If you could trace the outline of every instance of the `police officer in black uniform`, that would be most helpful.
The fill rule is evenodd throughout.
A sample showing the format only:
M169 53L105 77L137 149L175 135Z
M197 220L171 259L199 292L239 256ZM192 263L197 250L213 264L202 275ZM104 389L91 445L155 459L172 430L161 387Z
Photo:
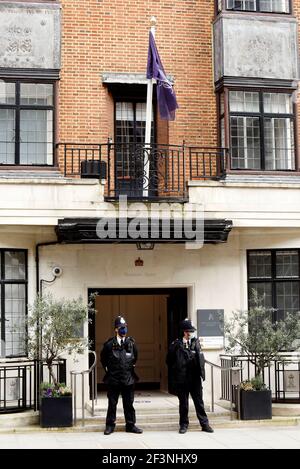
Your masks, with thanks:
M189 394L191 394L196 411L197 416L203 431L211 433L214 431L209 424L208 418L204 408L204 404L202 394L202 382L205 378L204 356L201 351L199 340L194 336L195 328L190 320L186 318L180 325L182 333L182 337L175 340L170 346L167 357L167 362L169 373L169 380L170 392L177 395L179 400L179 412L180 416L179 427L179 433L186 433L189 423L188 415L189 401Z
M105 343L101 352L101 362L106 372L103 380L108 386L108 390L107 394L108 400L108 407L106 421L105 436L110 434L115 430L116 411L119 395L122 395L124 413L126 424L126 432L137 433L142 433L143 431L135 425L136 421L135 410L133 406L134 398L134 385L138 378L134 371L134 367L137 360L137 348L133 337L127 337L127 324L125 320L122 316L118 316L115 320L115 337L111 338Z

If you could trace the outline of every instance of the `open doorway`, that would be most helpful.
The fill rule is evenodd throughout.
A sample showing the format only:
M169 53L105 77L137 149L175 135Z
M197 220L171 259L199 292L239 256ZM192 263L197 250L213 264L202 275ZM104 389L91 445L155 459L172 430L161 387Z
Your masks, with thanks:
M138 349L138 359L136 367L136 372L140 379L136 385L137 389L150 389L167 390L168 386L167 368L165 362L166 354L170 343L177 337L179 332L179 322L187 316L187 288L153 289L89 289L89 294L97 292L95 299L95 307L97 314L90 318L89 331L89 338L92 343L92 349L96 351L98 360L97 379L97 390L105 389L102 379L104 374L100 361L100 352L104 342L114 335L114 318L120 314L126 318L128 325L128 335L135 338Z

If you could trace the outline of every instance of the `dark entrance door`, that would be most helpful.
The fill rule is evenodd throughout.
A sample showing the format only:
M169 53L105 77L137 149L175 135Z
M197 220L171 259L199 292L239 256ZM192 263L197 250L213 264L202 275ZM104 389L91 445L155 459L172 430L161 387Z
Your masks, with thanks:
M168 314L167 312L168 322L168 345L178 337L180 333L179 325L181 321L187 317L187 289L173 289L172 293L169 297L167 303L167 308Z
M150 289L89 289L88 294L97 292L97 297L103 295L110 295L113 297L120 295L128 295L132 296L135 295L139 296L144 295L167 295L167 337L168 347L174 339L178 337L180 321L184 319L187 315L187 288L170 288L154 289L148 288ZM91 349L96 351L96 323L95 316L91 314L90 316L89 329L89 339L91 342ZM143 388L152 387L150 383L140 383L137 387ZM164 361L165 357L161 355ZM102 384L100 389L104 388ZM114 334L112 330L110 334ZM97 357L98 361L101 357Z

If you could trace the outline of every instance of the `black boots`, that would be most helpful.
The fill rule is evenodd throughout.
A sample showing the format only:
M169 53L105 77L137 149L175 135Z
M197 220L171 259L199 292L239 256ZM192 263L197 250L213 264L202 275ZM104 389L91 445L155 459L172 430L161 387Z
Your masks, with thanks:
M188 426L186 425L181 425L179 429L179 433L182 434L186 433L186 432L188 428Z
M211 426L208 423L202 426L202 431L210 433L213 433L214 431Z
M104 435L108 435L114 432L114 427L107 425L104 431Z
M135 433L135 434L139 434L143 433L143 430L138 427L134 425L135 426L130 427L126 427L126 432Z

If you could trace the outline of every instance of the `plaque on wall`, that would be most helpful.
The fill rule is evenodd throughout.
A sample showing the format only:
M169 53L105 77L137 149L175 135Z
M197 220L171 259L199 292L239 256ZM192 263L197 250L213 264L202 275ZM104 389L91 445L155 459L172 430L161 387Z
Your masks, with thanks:
M8 401L12 401L19 400L20 398L20 378L18 377L10 377L5 380L6 385L6 400Z
M27 3L0 3L0 68L17 68L60 69L60 5L33 4Z
M220 349L224 348L224 309L197 309L197 331L200 342L203 348Z
M300 387L300 371L298 370L284 370L284 377L283 381L284 385L284 392L294 392L299 393Z

